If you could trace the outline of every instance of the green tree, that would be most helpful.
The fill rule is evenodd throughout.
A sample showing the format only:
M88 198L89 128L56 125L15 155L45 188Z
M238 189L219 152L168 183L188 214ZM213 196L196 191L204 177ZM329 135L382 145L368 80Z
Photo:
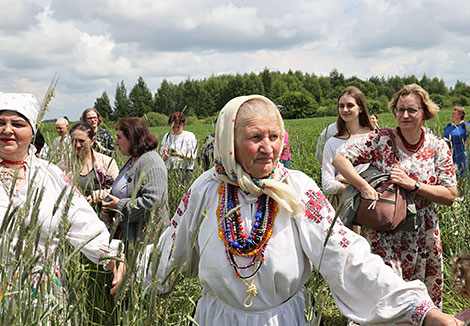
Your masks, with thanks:
M276 72L271 75L272 81L270 92L267 94L270 99L274 99L278 98L288 92L288 88L286 84L282 78L280 73Z
M329 76L330 82L332 87L334 88L338 87L343 88L345 88L345 79L343 74L338 72L336 68L335 68L330 72Z
M436 77L434 77L431 84L430 89L429 91L432 93L441 95L445 96L448 95L448 90L443 80L441 78L440 80Z
M153 105L152 100L153 102L152 94L142 77L139 77L137 82L131 91L129 95L129 112L131 116L141 117L145 114L151 111Z
M315 116L318 108L318 105L313 98L303 93L299 92L288 92L283 95L275 100L275 104L284 106L283 117L287 119L307 118Z
M113 114L113 119L117 120L128 115L129 109L129 100L127 96L127 92L123 79L121 82L117 84L116 89Z
M245 74L243 75L244 83L244 94L247 95L254 94L265 95L265 92L263 83L262 78L257 75L253 73L249 73L251 74Z
M265 93L263 93L269 96L271 90L272 82L271 73L267 67L265 67L261 74L260 73L261 77L262 80Z
M111 107L109 98L106 92L107 91L104 91L101 97L96 99L96 100L94 104L94 108L100 113L101 117L105 120L109 120L110 117L112 113L112 109Z
M202 87L202 83L197 81L187 79L184 85L184 107L186 107L185 115L195 115L199 118L200 117L204 118L208 116L212 106L213 106L213 100L208 92Z
M171 114L171 113L176 111L176 101L175 103L176 95L176 86L170 83L164 78L160 86L155 94L153 111L167 115Z
M316 101L318 103L320 103L323 96L323 92L318 77L313 74L311 75L306 74L304 78L304 82L303 83L304 87Z

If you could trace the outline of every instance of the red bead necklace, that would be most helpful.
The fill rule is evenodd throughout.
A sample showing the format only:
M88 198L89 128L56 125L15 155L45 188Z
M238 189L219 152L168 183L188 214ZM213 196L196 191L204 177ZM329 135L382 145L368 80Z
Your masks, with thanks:
M6 164L15 165L23 165L27 162L23 160L24 161L16 161L4 160L0 162L1 165L8 165Z
M396 127L397 133L406 149L411 152L414 153L415 153L423 146L425 139L425 133L423 129L421 129L421 135L419 140L417 143L413 144L408 143L401 131L400 127Z

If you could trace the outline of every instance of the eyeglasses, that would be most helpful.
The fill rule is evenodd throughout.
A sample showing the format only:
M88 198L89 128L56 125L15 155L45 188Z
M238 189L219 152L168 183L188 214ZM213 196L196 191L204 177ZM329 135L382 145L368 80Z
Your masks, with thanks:
M420 108L397 108L397 106L394 110L396 114L401 115L402 115L406 112L409 114L407 115L413 116L417 114L422 109Z

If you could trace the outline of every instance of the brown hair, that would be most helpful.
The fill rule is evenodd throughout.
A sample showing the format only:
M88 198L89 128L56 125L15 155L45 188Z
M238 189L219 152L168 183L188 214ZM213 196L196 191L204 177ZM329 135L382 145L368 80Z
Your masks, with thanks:
M127 117L125 118L121 118L116 124L116 130L120 130L124 135L130 142L130 147L129 151L132 157L137 157L148 151L153 150L158 147L158 138L150 131L148 127L142 119L135 117Z
M464 119L465 118L466 110L464 107L456 106L454 106L454 111L458 111L456 112L460 113L461 117L461 119Z
M405 85L402 89L395 94L392 100L388 105L388 107L391 112L396 117L395 109L399 100L403 97L410 95L418 95L421 99L423 105L423 109L424 113L423 120L429 120L434 118L437 114L439 110L439 106L433 102L430 98L429 94L420 86L416 84L408 84L410 85Z
M98 126L101 125L102 121L101 115L100 114L97 109L93 108L88 108L82 113L81 120L83 122L88 123L86 117L87 113L91 111L95 112L97 114L98 120Z
M359 114L359 123L361 127L368 127L372 132L373 128L369 119L368 110L365 95L358 88L353 86L349 86L343 90L337 98L338 114L337 122L336 123L338 131L335 137L345 135L343 134L348 134L348 139L350 135L346 127L345 121L341 117L339 113L339 102L342 96L347 95L352 96L355 100L357 105L361 108L361 112Z
M93 139L94 135L95 137L95 132L92 126L89 124L85 122L80 122L71 127L71 128L69 131L69 135L73 135L71 134L76 130L82 131L86 133L89 138L89 139Z
M185 125L186 119L182 112L173 112L169 117L168 121L168 125L172 126L172 123L180 123L184 125Z

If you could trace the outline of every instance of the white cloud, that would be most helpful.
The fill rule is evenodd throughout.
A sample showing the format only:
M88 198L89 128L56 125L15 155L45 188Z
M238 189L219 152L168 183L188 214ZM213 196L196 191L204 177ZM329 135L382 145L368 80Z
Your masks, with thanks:
M0 31L11 33L17 33L17 32L29 29L31 26L35 24L37 14L43 10L40 6L27 2L23 1L11 0L2 0L0 3L0 11L2 14L0 21Z
M286 71L290 69L325 76L334 68L348 76L368 77L372 76L415 75L420 77L425 73L430 77L436 76L451 84L458 80L470 82L470 3L466 0L352 0L297 0L291 1L251 0L45 0L2 0L0 10L10 13L0 21L0 40L2 47L0 54L0 90L33 92L41 98L54 74L60 77L56 96L46 117L68 115L74 120L106 90L112 102L116 84L123 79L129 92L140 75L154 93L163 78L176 83L189 78L203 78L224 73L260 72L266 67L272 70Z
M79 39L75 47L76 52L73 54L77 59L77 63L75 66L75 72L81 76L98 78L101 77L109 77L120 76L128 74L132 74L132 68L130 60L124 57L116 57L113 53L115 46L114 42L107 36L91 36L85 33L80 33Z

